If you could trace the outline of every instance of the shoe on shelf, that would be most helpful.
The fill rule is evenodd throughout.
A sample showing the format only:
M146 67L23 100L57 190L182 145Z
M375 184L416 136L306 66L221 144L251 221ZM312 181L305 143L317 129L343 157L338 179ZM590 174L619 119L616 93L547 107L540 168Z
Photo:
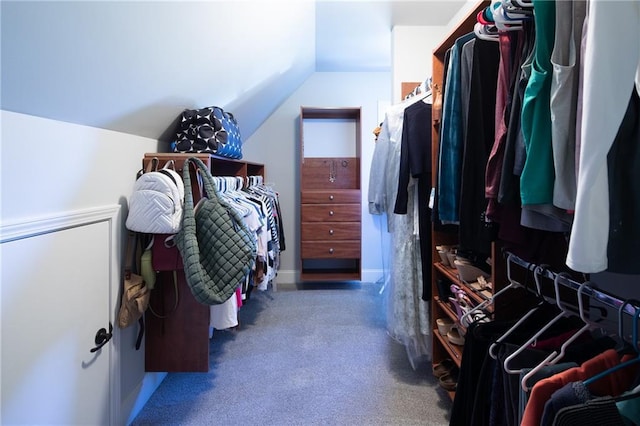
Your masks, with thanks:
M444 245L438 245L437 244L436 249L441 259L443 265L446 266L453 268L454 266L450 261L449 253L452 252L454 253L453 259L455 259L455 256L456 246Z
M469 299L463 298L455 298L449 297L449 301L456 314L459 322L464 315L472 309L471 305L468 300Z
M451 292L450 287L451 283L448 280L444 279L437 279L436 283L440 300L444 301L446 300L453 295Z
M439 334L445 337L452 327L453 327L454 323L451 319L447 318L437 318L436 322L438 329Z
M458 368L454 361L448 358L433 366L433 374L437 377L441 377L445 375L450 374L453 372L457 372Z
M445 266L450 266L447 254L448 252L444 250L438 250L438 253L441 259L442 264Z
M453 264L457 270L459 276L461 280L468 283L477 281L480 276L484 278L489 278L491 274L488 274L481 269L475 266L469 262L460 260L455 260Z
M463 336L458 327L455 324L447 334L447 338L449 342L455 345L461 346L465 344L465 340Z
M448 391L455 391L457 386L457 378L450 374L446 374L446 375L439 377L439 383L441 387Z
M479 310L479 311L474 312L460 320L460 322L466 329L473 323L486 323L491 321L490 319L483 311Z
M447 252L447 256L449 264L450 267L454 269L456 268L454 264L457 258L456 252L455 249L450 250L452 251Z

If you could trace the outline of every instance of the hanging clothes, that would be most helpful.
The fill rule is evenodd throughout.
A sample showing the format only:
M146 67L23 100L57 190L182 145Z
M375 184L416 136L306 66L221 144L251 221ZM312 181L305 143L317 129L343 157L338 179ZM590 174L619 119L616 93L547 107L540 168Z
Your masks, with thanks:
M587 0L556 1L556 22L554 47L551 58L553 72L550 90L550 99L552 146L555 177L553 195L553 203L556 207L567 210L573 210L575 206L576 185L575 162L575 153L579 74L580 70L582 30L586 14Z
M581 129L581 139L575 213L566 265L575 270L588 273L603 271L608 267L607 250L610 224L609 182L607 170L607 155L616 137L628 106L629 97L635 85L636 94L640 92L640 2L634 1L607 2L591 1L588 10L586 42L588 46L584 55L583 94ZM620 37L624 34L625 48L620 47Z
M469 33L457 39L452 47L448 65L444 95L442 122L440 134L438 178L438 186L439 220L445 224L450 223L459 224L461 173L463 149L461 107L462 109L461 76L461 65L460 58L464 44L475 37L475 33Z
M400 161L405 108L413 104L422 101L422 97L416 96L391 107L387 112L374 151L370 175L368 199L370 214L387 214L387 223L390 234L390 267L388 280L385 290L387 310L387 326L390 336L404 345L411 365L416 368L419 362L431 357L431 331L428 304L422 300L422 265L418 237L419 232L417 208L415 203L417 184L410 182L407 195L407 214L398 215L393 212L396 205L400 175Z
M412 179L417 180L417 198L419 229L419 238L422 275L422 300L431 301L431 254L431 212L428 206L428 200L431 188L431 129L432 105L422 100L409 106L404 111L398 188L394 210L394 214L407 214L408 206L408 194L409 188L414 188L416 183L411 184Z
M467 139L463 142L460 173L459 206L459 246L461 251L470 251L480 258L486 259L491 254L491 241L495 238L493 229L485 217L487 202L485 194L485 179L487 163L494 140L495 129L494 127L496 103L496 94L499 58L499 46L495 42L478 39L474 42L473 63L469 91L465 94L469 99L467 126Z

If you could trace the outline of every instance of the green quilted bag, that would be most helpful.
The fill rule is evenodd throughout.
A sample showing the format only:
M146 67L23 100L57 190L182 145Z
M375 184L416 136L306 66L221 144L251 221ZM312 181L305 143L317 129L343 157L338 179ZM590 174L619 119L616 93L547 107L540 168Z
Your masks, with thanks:
M220 304L228 300L250 271L256 258L256 242L238 212L219 196L213 177L205 164L197 158L192 157L185 161L183 168L183 179L185 190L185 200L182 227L175 237L176 244L182 256L186 281L193 295L198 302L208 305ZM194 165L202 177L206 197L201 200L195 210L191 183L190 164Z

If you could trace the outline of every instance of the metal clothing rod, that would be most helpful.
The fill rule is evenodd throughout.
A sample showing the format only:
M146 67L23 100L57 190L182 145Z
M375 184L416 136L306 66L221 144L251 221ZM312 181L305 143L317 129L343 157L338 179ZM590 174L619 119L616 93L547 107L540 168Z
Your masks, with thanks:
M581 293L584 294L596 300L601 303L617 310L623 307L623 311L633 317L635 314L638 307L634 307L631 303L626 303L614 296L596 289L591 286L587 286ZM540 275L551 280L558 279L558 283L577 292L582 283L580 283L563 275L551 271L543 267ZM527 269L537 266L520 258L512 253L505 251L507 259L524 268Z

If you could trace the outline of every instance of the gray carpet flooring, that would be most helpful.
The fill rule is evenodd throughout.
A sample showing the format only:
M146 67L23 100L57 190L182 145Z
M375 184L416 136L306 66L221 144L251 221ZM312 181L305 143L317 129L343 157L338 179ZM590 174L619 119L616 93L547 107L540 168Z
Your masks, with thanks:
M375 284L344 283L331 285L305 284L296 289L261 292L255 291L239 313L240 326L233 330L216 330L210 346L210 371L206 373L170 373L133 422L135 425L447 425L451 401L432 374L429 363L412 369L403 346L388 337L385 325L383 301Z

